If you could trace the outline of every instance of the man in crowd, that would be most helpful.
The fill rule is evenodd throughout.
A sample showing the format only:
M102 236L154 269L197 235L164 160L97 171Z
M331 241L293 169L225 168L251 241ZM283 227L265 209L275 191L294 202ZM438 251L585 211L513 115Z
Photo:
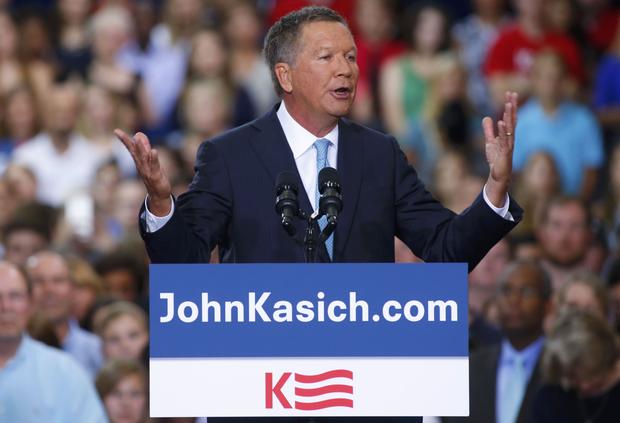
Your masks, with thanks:
M27 263L27 270L33 284L33 300L36 307L52 324L57 337L60 341L62 349L74 357L94 379L103 362L100 339L95 335L80 328L77 322L71 315L74 287L74 283L71 276L69 267L64 257L59 254L48 251L43 251L31 257Z
M498 301L498 308L501 330L504 337L500 345L482 348L472 355L470 362L470 416L466 418L444 418L444 422L509 423L522 423L529 422L535 393L540 385L539 362L544 342L543 331L544 320L550 308L552 288L549 277L542 267L532 261L517 261L508 266L499 280Z
M567 276L572 272L583 268L588 248L592 239L592 232L590 226L590 214L585 204L576 198L566 197L558 197L549 201L542 215L541 221L536 233L543 251L543 258L542 265L550 275L554 286L556 290L563 284Z
M31 309L31 288L26 276L16 266L5 261L0 261L0 422L19 422L41 421L50 422L107 422L104 410L92 383L86 373L68 354L45 345L29 337L25 332Z

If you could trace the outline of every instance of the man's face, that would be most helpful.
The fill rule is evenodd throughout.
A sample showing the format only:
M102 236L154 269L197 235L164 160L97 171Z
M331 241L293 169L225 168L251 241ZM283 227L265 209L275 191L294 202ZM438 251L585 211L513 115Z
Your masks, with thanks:
M0 263L0 342L5 341L13 341L19 339L26 327L30 313L30 300L27 288L27 284L22 275L12 266L5 263Z
M581 205L577 203L567 203L553 206L549 208L547 219L539 231L538 235L546 257L554 263L563 266L571 266L577 264L583 260L591 238L591 234L587 225L587 216Z
M535 268L525 265L514 270L504 285L500 287L498 298L498 312L502 329L506 334L525 335L542 332L543 323L548 306L548 302L543 296L543 285L540 274Z
M69 268L63 258L55 254L49 253L41 253L34 257L34 261L30 268L30 274L33 284L33 298L35 306L53 323L59 323L65 321L69 318L72 304L73 284L70 278Z
M301 33L301 38L297 43L297 54L286 78L287 84L283 87L286 92L290 93L295 107L309 118L322 120L328 117L338 118L347 115L353 103L359 74L359 70L356 60L356 47L350 31L342 24L335 22L314 22L303 25Z
M5 257L8 261L21 266L25 265L28 258L44 248L47 244L45 238L36 232L28 229L22 229L14 231L7 239L5 247L6 248Z

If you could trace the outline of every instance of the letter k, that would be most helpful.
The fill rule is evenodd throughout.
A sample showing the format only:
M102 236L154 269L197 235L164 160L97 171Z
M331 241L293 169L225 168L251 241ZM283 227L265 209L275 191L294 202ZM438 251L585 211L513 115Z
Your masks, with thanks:
M291 375L291 372L285 372L280 378L275 386L273 386L273 373L265 373L265 384L266 392L265 390L266 400L266 409L273 409L273 397L274 393L283 408L289 409L292 408L291 404L287 400L282 391L283 387Z

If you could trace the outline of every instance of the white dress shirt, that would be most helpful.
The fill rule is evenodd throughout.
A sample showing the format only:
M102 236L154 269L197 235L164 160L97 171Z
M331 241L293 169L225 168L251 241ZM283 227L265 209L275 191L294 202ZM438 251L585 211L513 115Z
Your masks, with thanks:
M313 209L316 209L316 200L315 195L318 177L317 166L317 152L313 145L318 138L304 128L291 116L286 108L283 100L277 112L277 116L294 157L299 174ZM154 232L164 226L171 217L174 211L174 201L169 215L162 217L155 216L149 211L145 201L146 214L142 216L146 221L147 232ZM331 143L328 149L328 165L337 169L338 131L338 124L328 134L321 138L328 139ZM486 184L483 190L483 197L488 206L496 213L506 219L513 221L513 217L509 214L509 198L507 194L504 206L500 208L495 207L486 196Z

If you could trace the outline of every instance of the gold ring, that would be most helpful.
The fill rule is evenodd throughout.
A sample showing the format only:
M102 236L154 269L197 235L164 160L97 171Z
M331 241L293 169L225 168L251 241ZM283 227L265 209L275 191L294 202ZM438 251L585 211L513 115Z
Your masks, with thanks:
M512 136L512 133L510 132L506 132L507 137L508 136Z

